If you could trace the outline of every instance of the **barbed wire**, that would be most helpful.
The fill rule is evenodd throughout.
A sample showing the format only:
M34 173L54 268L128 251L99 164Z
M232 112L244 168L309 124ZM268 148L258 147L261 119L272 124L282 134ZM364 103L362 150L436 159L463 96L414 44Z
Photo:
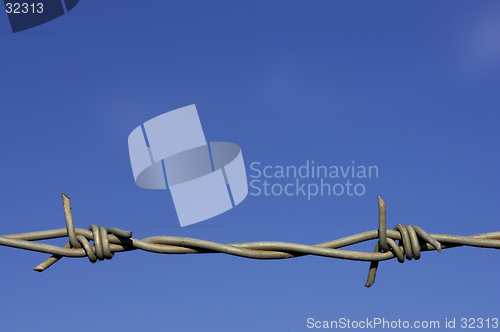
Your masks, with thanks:
M284 259L312 255L342 259L371 262L366 287L371 287L374 283L379 262L395 258L402 263L406 260L419 259L422 251L436 250L440 252L444 249L460 246L468 246L500 249L500 232L494 232L465 236L442 234L429 234L416 225L397 224L393 230L386 230L386 203L378 196L379 218L379 229L369 231L314 245L308 245L284 242L250 242L225 244L192 238L172 236L156 236L140 239L132 238L132 232L112 227L105 228L92 224L88 230L74 227L69 196L62 194L66 228L0 236L0 245L51 254L53 255L33 269L39 272L44 271L63 257L87 257L92 262L113 258L114 253L134 250L138 249L161 254L182 254L221 253L255 259ZM344 247L378 238L374 252L365 252L340 249ZM52 239L68 236L69 242L62 247L32 241ZM89 241L93 241L92 247Z

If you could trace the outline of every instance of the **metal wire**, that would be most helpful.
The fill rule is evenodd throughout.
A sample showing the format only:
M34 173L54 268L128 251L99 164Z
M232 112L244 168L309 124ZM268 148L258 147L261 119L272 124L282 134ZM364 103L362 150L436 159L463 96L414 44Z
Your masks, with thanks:
M428 234L418 226L397 224L393 230L386 230L386 206L384 201L378 196L379 214L379 229L365 232L327 242L311 245L283 242L252 242L224 244L192 238L172 236L155 236L142 239L132 238L132 232L126 231L113 227L104 228L93 224L87 230L74 227L69 197L62 194L66 228L0 236L0 245L52 254L52 256L33 269L37 271L44 271L63 257L87 257L92 262L113 258L114 253L139 249L155 253L172 254L223 253L236 256L257 259L283 259L309 255L370 262L370 267L366 287L373 286L379 261L395 258L402 263L406 260L419 259L421 251L438 250L466 245L468 246L500 249L500 232L495 232L464 236L441 234ZM378 239L374 252L366 252L345 250L340 248L374 239ZM50 239L68 236L69 242L62 247L32 241ZM90 245L89 240L93 241L93 246Z

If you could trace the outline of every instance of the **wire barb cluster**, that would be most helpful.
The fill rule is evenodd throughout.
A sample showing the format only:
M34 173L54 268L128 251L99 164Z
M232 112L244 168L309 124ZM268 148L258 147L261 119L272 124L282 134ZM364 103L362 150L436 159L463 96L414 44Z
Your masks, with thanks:
M220 253L255 259L283 259L310 255L370 262L370 267L366 287L373 286L379 262L395 258L402 263L406 260L419 259L422 251L436 250L440 252L443 249L466 245L477 247L500 249L500 232L495 232L464 236L441 234L429 234L418 226L397 224L393 230L386 230L386 203L378 196L379 216L379 230L369 231L327 242L311 245L283 242L252 242L224 244L198 239L173 236L155 236L142 239L134 239L131 232L112 227L105 228L92 224L88 230L74 227L70 201L66 195L62 194L66 228L0 236L0 245L52 254L52 256L33 269L37 271L44 271L63 257L87 257L92 262L113 258L114 253L139 249L156 253L171 254ZM378 239L374 252L366 252L345 250L340 248L374 239ZM50 239L68 237L70 241L61 247L33 241ZM88 242L93 240L93 246Z

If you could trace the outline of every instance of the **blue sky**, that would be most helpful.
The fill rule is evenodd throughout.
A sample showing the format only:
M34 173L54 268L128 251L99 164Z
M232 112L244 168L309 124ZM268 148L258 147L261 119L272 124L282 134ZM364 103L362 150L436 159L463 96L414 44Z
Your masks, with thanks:
M45 24L13 35L6 15L0 15L0 151L1 155L0 234L61 228L65 226L60 193L71 197L76 227L86 228L93 223L131 230L136 238L163 235L187 236L219 242L278 241L314 244L373 229L378 227L377 194L386 201L388 226L414 223L429 232L463 235L500 231L499 189L500 63L500 4L495 1L355 1L159 1L144 3L88 0L80 2L71 12ZM85 330L94 325L101 329L179 331L306 331L306 320L364 320L377 317L389 320L456 320L458 329L461 318L500 318L499 258L497 250L465 247L425 253L419 261L381 263L374 287L364 288L369 263L309 256L279 261L258 261L219 254L172 256L135 251L117 254L114 260L90 264L87 259L65 258L41 274L31 270L49 255L2 247L0 330L21 331ZM240 145L249 175L256 174L249 167L253 161L265 166L301 166L312 161L325 166L377 165L379 178L351 179L367 188L362 196L249 196L236 208L199 224L180 228L169 191L144 190L134 184L127 146L128 134L140 124L160 114L195 103L208 141L230 141ZM372 252L374 241L353 248ZM268 179L283 186L296 179ZM62 247L66 239L49 241ZM333 184L346 179L326 179Z

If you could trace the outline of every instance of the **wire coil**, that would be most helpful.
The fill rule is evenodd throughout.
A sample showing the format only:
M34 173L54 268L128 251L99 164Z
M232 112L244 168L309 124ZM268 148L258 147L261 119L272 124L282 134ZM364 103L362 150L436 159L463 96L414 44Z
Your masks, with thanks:
M379 262L395 258L402 263L406 260L419 259L422 251L436 250L440 252L443 249L466 245L476 247L500 249L500 232L495 232L464 236L441 234L429 234L418 226L398 224L391 230L386 230L386 206L384 201L378 196L379 216L379 230L369 231L327 242L311 245L283 242L252 242L224 244L192 238L172 236L155 236L142 239L134 239L131 232L112 227L105 228L93 224L87 229L75 228L71 210L70 200L66 195L62 194L66 228L0 236L0 245L52 254L52 256L33 269L37 271L44 271L63 257L87 257L91 262L114 258L114 253L139 249L155 253L168 254L223 253L236 256L257 259L283 259L310 255L370 262L370 268L365 286L370 288L374 283ZM340 248L374 239L378 240L373 252L366 252L346 250ZM50 239L68 237L70 241L61 247L33 241Z

